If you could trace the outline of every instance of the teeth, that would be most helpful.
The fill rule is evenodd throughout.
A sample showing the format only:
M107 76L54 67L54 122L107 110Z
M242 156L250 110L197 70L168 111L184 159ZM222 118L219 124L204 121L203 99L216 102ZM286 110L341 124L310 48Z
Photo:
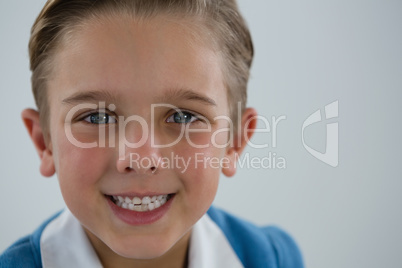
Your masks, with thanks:
M145 196L144 198L143 196L142 203L143 204L149 204L151 202L151 198L149 196Z
M146 211L150 211L155 209L158 208L166 203L168 198L168 195L161 195L157 196L146 196L142 198L136 197L133 198L120 196L112 196L113 200L115 201L116 205L122 208L134 211L142 212Z
M138 205L142 203L142 200L138 197L134 197L133 199L133 203L134 205Z

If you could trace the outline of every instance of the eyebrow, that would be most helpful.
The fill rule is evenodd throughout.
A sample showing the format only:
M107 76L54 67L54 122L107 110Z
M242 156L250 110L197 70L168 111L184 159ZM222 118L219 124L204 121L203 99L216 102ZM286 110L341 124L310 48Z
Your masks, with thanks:
M174 99L179 99L192 100L199 101L212 106L217 106L216 102L212 99L208 97L188 89L170 89L165 95L161 97L156 97L157 101L164 102ZM62 101L63 104L68 104L72 105L84 102L109 101L113 103L116 99L113 95L106 91L89 91L87 92L79 92L67 98Z
M165 102L169 100L176 99L181 99L199 101L212 106L217 106L216 102L212 99L206 96L189 89L171 89L162 97L157 98L158 101Z
M79 92L67 98L62 101L63 104L75 104L84 102L109 101L113 103L116 98L106 91L90 91L88 92Z

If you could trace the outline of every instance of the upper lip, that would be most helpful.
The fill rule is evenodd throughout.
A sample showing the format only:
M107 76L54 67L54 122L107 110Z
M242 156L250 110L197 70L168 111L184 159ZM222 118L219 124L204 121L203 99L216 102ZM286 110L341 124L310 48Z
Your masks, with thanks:
M147 196L153 196L166 195L171 194L173 193L157 192L151 192L139 193L127 192L125 193L110 194L106 194L104 195L111 196L116 196L129 197L134 198L132 197L137 197L141 198Z

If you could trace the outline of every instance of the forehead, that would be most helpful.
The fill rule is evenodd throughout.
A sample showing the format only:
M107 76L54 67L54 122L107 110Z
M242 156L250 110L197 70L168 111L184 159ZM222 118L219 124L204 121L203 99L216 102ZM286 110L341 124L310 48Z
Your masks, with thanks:
M174 89L190 89L207 95L218 102L226 99L226 91L223 80L220 54L213 49L213 42L208 41L208 35L188 21L182 21L161 17L136 21L132 18L122 17L106 17L102 19L94 19L86 22L76 29L67 41L61 46L55 57L53 75L49 85L49 94L51 98L63 99L80 91L91 90L101 90L111 92L116 95L123 94L125 98L129 94L138 99L139 95L144 102L155 96L163 97L164 92ZM57 91L51 88L57 86Z

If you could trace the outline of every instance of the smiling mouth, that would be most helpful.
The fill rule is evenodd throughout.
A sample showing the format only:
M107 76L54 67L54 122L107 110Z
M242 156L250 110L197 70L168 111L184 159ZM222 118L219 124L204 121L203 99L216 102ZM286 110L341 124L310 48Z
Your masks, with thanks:
M119 207L125 209L134 211L141 212L151 211L160 207L164 205L168 200L172 198L174 194L169 194L165 195L160 195L139 197L117 196L107 196L111 201Z

